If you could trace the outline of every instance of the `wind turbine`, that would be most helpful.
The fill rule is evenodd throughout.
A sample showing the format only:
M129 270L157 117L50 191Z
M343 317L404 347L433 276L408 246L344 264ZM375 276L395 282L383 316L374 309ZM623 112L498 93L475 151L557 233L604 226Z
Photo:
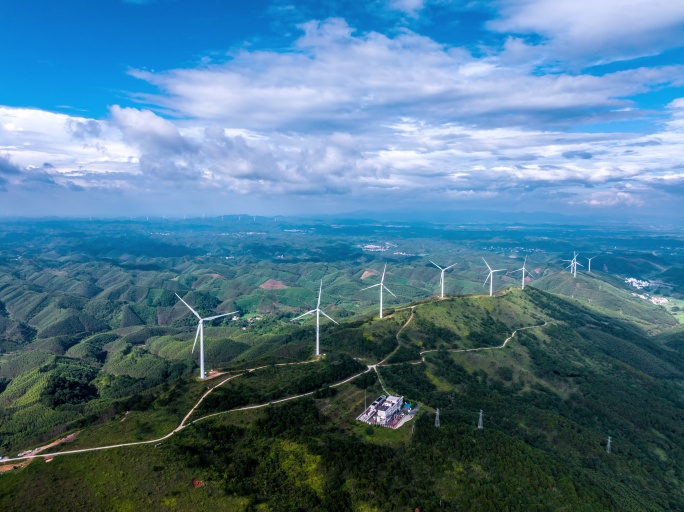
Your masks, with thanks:
M489 273L484 283L483 282L483 286L485 286L488 280L490 283L490 296L494 295L493 294L493 274L496 272L503 271L507 269L502 269L492 270L484 258L482 258L486 265L489 270Z
M199 335L200 341L200 379L205 379L206 377L204 367L203 325L204 321L209 321L237 313L237 311L205 318L203 318L191 307L176 293L176 295L197 318L198 318L199 322L197 329L195 338L192 349L192 353L194 353L194 349Z
M570 272L574 275L572 276L576 278L577 269L577 265L582 266L584 266L583 265L577 262L577 257L579 254L573 251L574 255L572 260L561 260L566 262L570 262L570 265L565 268L570 268Z
M322 290L322 279L321 281L319 291L318 300L316 309L307 312L291 320L293 321L297 320L307 315L311 314L316 313L316 356L320 356L320 315L321 313L330 320L337 325L340 325L320 309L321 296Z
M447 267L443 268L438 265L432 261L430 259L429 261L441 271L440 278L441 294L441 298L444 298L444 279L445 271L451 268L457 264L458 263L455 263Z
M386 269L386 264L385 264L381 278L381 282L362 289L361 291L376 287L376 286L380 287L380 311L379 318L383 319L382 318L383 308L383 288L396 298L396 295L384 285L384 280Z
M588 273L591 273L591 260L596 258L598 256L595 256L590 258L586 257L586 258L588 261Z
M525 264L526 266L526 260L527 256L525 256L524 262L522 268L516 270L513 272L522 271L522 288L524 291L525 285L525 275L526 269Z

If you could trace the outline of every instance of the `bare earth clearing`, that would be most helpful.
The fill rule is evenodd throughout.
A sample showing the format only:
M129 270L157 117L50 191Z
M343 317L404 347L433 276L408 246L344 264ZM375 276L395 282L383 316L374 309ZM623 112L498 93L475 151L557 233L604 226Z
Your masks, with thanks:
M277 280L270 279L265 282L259 286L259 288L269 290L285 289L290 288L281 281Z

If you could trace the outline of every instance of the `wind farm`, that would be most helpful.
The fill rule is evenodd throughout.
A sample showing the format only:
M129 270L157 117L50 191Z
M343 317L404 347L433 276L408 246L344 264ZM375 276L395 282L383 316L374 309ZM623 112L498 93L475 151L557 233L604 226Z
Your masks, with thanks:
M315 512L672 512L684 509L684 175L680 161L684 148L683 2L510 0L465 2L426 0L251 2L128 0L65 2L3 2L3 80L0 107L0 512L148 511Z
M567 272L562 243L556 251L540 250L531 239L522 239L511 248L493 246L490 228L482 231L482 247L472 248L472 232L446 246L441 239L402 240L391 226L379 241L368 239L356 225L349 236L360 249L342 253L339 236L311 235L304 226L244 215L268 234L261 236L228 215L216 220L215 234L224 245L200 252L207 238L173 230L170 219L141 220L140 232L171 233L185 245L151 245L169 256L127 256L136 246L125 244L136 228L127 223L125 235L107 234L121 246L118 262L56 262L50 271L28 254L0 264L15 269L0 281L1 323L12 336L33 336L24 352L22 342L2 341L5 347L20 347L0 355L0 375L15 375L0 396L7 415L0 422L10 466L30 463L32 472L12 468L13 480L0 475L0 486L32 506L43 491L27 496L12 481L32 485L34 475L53 476L50 464L38 464L50 457L76 475L83 464L123 464L134 453L151 468L167 467L187 481L226 486L239 498L217 497L214 505L242 509L242 487L187 465L192 453L202 453L208 468L230 467L232 472L243 471L242 459L265 445L280 457L307 460L316 445L337 454L339 442L353 458L379 445L401 464L423 464L422 455L440 443L467 443L479 430L472 411L488 411L473 464L495 452L486 436L501 436L509 450L529 450L526 460L543 448L505 418L531 425L542 435L560 435L557 426L567 421L580 422L582 431L568 438L573 450L605 454L605 435L621 441L610 456L620 465L623 449L638 453L642 444L661 442L647 430L607 433L595 427L585 409L545 408L541 422L538 411L514 390L526 387L537 398L535 384L556 391L572 385L582 394L603 389L605 376L595 369L620 365L653 382L677 380L677 363L652 340L677 332L677 321L667 307L638 296L665 298L654 290L668 279L628 281L605 270ZM36 439L50 431L12 429L31 407L48 427L51 411L69 411L80 426L63 432L50 449ZM604 269L644 267L657 277L663 261L601 252ZM364 395L390 398L385 421L354 421L364 413ZM309 497L290 484L262 495L264 503ZM594 412L617 422L626 421L609 403L591 397ZM92 220L93 233L70 239L71 225L57 245L81 243L109 228ZM445 498L420 469L409 477L431 490L414 505L418 507L434 493ZM634 383L612 375L611 389L632 390ZM91 423L76 411L90 411L114 403ZM135 480L154 480L155 471L134 467ZM361 475L321 455L347 478ZM677 414L669 408L655 413L661 422L670 422ZM244 488L256 488L259 476L243 475ZM190 499L187 491L171 482L177 500ZM646 410L648 402L635 397L629 410ZM19 390L42 388L35 403ZM370 247L392 247L401 254L374 253ZM430 248L419 256L406 256L413 245ZM378 297L362 292L381 288L383 305L378 312ZM288 466L303 480L308 465ZM569 456L565 446L553 447L557 459ZM114 496L129 492L109 481ZM667 403L667 386L653 392ZM622 338L614 336L621 328L637 330ZM296 257L324 254L325 262ZM594 249L580 245L573 258ZM439 288L435 291L434 265L440 272ZM509 475L509 459L496 474ZM632 292L632 282L652 288ZM215 455L203 451L208 436ZM413 485L397 473L392 481ZM204 227L213 220L206 216L196 222ZM189 328L196 333L191 348L188 343ZM388 495L388 499L399 510L402 502ZM258 471L268 474L261 461L255 461ZM73 509L73 497L59 499ZM21 316L32 307L38 310L33 316ZM489 274L482 285L482 263ZM68 470L57 479L72 479ZM546 493L543 481L533 484ZM452 260L446 268L434 263ZM388 308L385 292L394 299ZM151 234L150 241L168 236ZM310 303L317 284L316 304ZM316 316L316 324L301 321ZM224 452L226 459L211 459Z

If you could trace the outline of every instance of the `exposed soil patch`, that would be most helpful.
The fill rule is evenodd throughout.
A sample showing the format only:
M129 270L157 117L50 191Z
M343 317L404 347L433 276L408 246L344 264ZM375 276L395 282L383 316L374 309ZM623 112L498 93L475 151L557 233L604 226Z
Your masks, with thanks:
M0 465L0 473L8 471L21 469L25 467L34 460L33 456L47 449L52 448L66 442L71 442L77 437L80 432L80 430L46 445L38 447L29 454L27 454L30 458L27 459L20 462L13 462L9 464ZM46 462L52 461L52 458L47 458Z
M193 479L192 481L192 485L195 489L200 488L205 486L205 483L202 481L198 479Z
M270 290L285 289L290 288L281 281L277 280L270 279L265 282L259 286L259 288L264 289Z
M366 270L361 277L362 280L374 275L378 275L378 272L371 270Z
M226 278L220 274L216 273L207 274L214 278L219 279L226 280Z
M31 459L20 462L15 462L11 464L3 465L0 466L0 474L9 471L16 469L21 469L27 466L31 460L29 460Z

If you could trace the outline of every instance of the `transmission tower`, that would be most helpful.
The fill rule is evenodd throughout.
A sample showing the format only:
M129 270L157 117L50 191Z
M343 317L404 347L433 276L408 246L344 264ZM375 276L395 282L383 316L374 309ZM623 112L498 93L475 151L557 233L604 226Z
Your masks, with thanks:
M610 436L609 435L606 447L606 453L609 454L611 453L611 442L612 440Z
M439 409L436 410L435 427L439 428L440 427L439 410Z
M480 410L478 424L478 429L483 429L483 412L484 411Z

